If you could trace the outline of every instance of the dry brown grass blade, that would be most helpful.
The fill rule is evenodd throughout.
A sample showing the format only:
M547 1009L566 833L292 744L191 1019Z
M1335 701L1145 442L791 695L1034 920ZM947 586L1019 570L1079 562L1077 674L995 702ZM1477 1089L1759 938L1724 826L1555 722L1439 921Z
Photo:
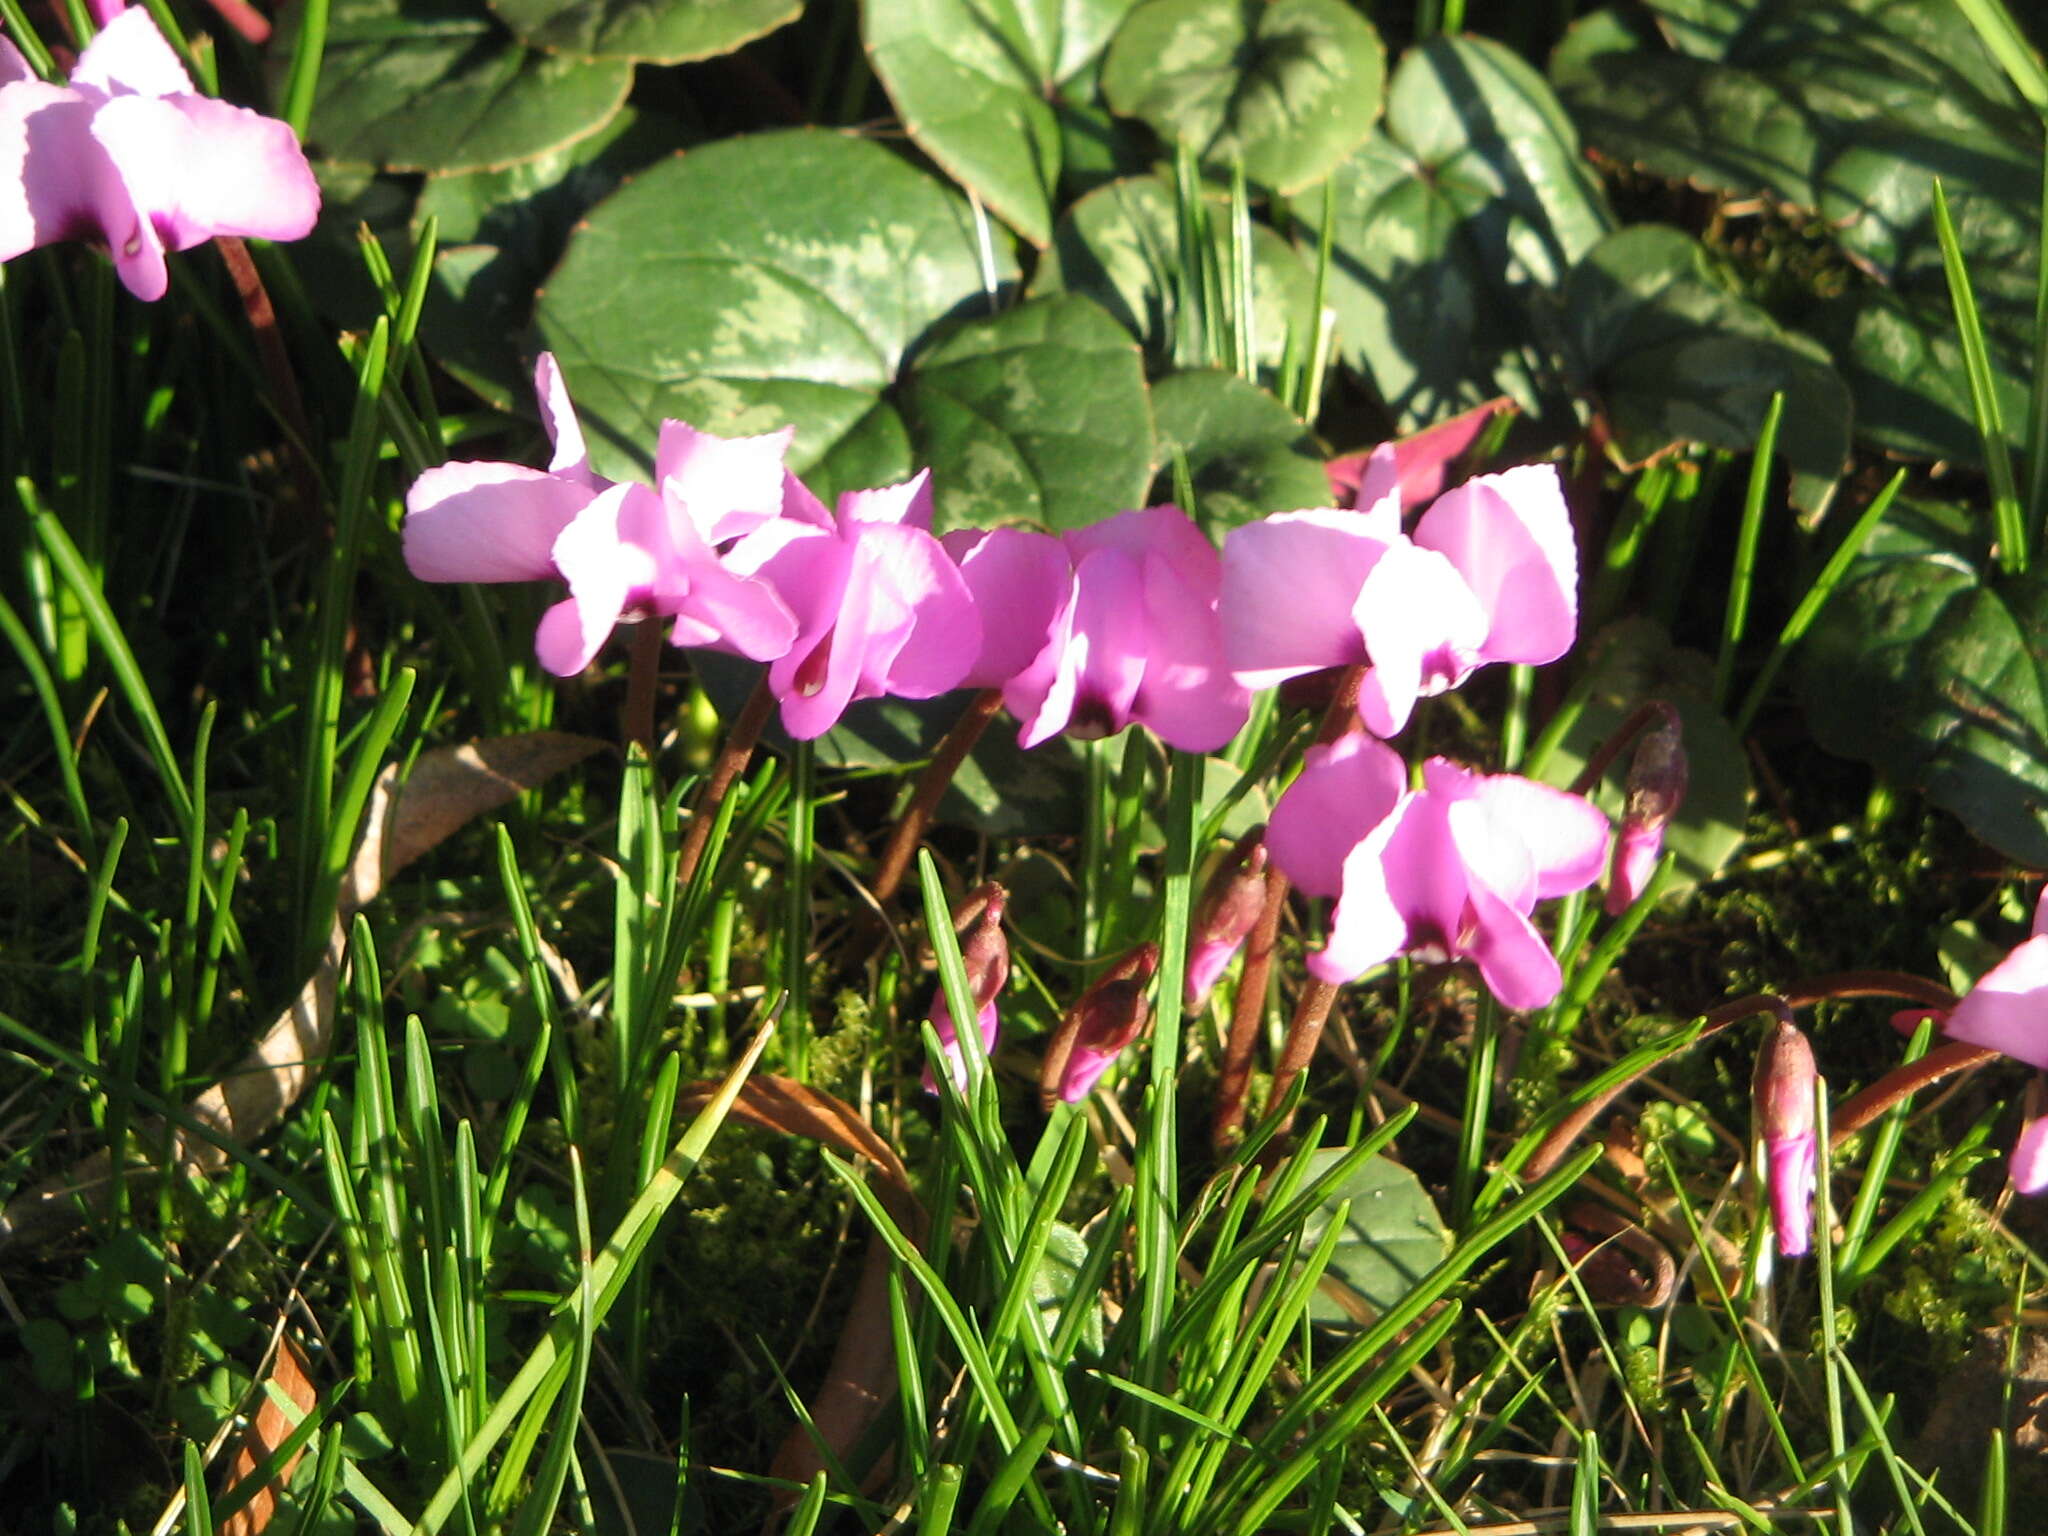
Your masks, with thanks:
M537 732L434 749L419 756L402 785L395 764L380 772L366 807L360 845L342 884L337 912L320 964L295 998L233 1069L189 1104L187 1113L224 1137L245 1145L274 1127L304 1092L331 1044L337 987L346 946L346 919L378 894L395 874L476 817L509 802L553 774L607 746L598 739L553 732ZM106 1199L112 1178L108 1156L103 1150L11 1201L0 1216L0 1244L49 1239ZM212 1173L226 1164L227 1152L207 1139L178 1129L171 1137L172 1157L188 1173ZM138 1126L135 1140L145 1147L164 1135L161 1124Z
M880 1237L869 1239L857 1288L823 1382L807 1404L814 1432L835 1457L844 1459L895 1394L897 1377L888 1298L889 1253ZM897 1225L916 1242L923 1242L927 1220L909 1185L908 1174L898 1154L852 1106L833 1096L778 1076L755 1076L746 1083L729 1116L770 1130L816 1140L845 1153L869 1160L877 1169L876 1195ZM786 1435L771 1464L770 1475L801 1488L826 1466L810 1430L799 1423ZM706 1082L684 1088L677 1113L687 1115L711 1096L718 1084Z
M266 1386L251 1425L230 1463L224 1488L233 1490L288 1438L297 1423L314 1410L316 1399L305 1358L289 1332L280 1333L268 1380L297 1411L294 1419ZM261 1536L275 1513L278 1500L273 1488L286 1487L303 1453L303 1448L277 1469L274 1479L220 1525L219 1536Z

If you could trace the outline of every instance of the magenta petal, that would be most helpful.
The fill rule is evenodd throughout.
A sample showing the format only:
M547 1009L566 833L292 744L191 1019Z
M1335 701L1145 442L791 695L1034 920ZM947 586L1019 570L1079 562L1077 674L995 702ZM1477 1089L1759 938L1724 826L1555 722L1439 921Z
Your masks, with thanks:
M182 251L220 234L284 240L299 239L311 231L320 207L319 190L294 133L286 124L236 106L195 96L160 98L127 95L107 102L93 117L93 133L112 160L138 208L145 212L168 248Z
M999 688L1030 666L1049 640L1058 611L1071 595L1071 564L1064 544L1050 535L1018 529L956 530L941 537L940 546L955 560L981 617L982 643L972 669L961 681L962 687Z
M1224 542L1219 607L1226 655L1232 672L1246 687L1263 688L1319 668L1363 662L1368 656L1353 611L1361 587L1389 544L1371 533L1358 513L1323 510L1278 514L1230 530Z
M16 47L4 37L0 37L0 86L16 83L28 83L37 82L38 78L26 59Z
M1128 725L1139 687L1143 681L1150 634L1146 620L1144 567L1141 558L1117 549L1101 549L1077 560L1073 613L1074 640L1070 647L1076 666L1072 710L1064 726L1085 737L1113 734Z
M1950 1038L1998 1052L2048 1071L2048 936L2027 939L1986 974L1949 1014L1943 1031Z
M964 1054L943 988L935 999L930 1020L943 1045L950 1080L957 1091L965 1092L967 1087L967 1068ZM985 1056L992 1053L999 1036L999 1018L996 1003L992 1000L981 1007L978 1014L978 1026ZM937 1092L936 1081L927 1065L923 1084L927 1092Z
M550 473L587 485L594 490L604 488L589 468L586 442L556 359L551 352L542 352L536 360L534 375L535 392L553 451L549 469Z
M2016 1190L2023 1195L2035 1195L2048 1188L2048 1115L2034 1115L2025 1120L2009 1158L2009 1177Z
M1242 729L1249 714L1250 696L1225 669L1221 630L1216 610L1220 573L1213 558L1208 564L1206 586L1195 586L1187 578L1189 564L1149 553L1143 565L1148 657L1134 705L1135 716L1168 744L1188 752L1207 753L1223 747Z
M836 509L840 524L891 524L929 531L934 513L929 469L907 481L893 486L849 492L840 496Z
M762 522L781 515L786 454L794 435L794 426L759 436L723 438L671 419L661 425L655 464L655 482L665 496L674 498L708 543L716 545L750 532Z
M147 299L162 296L162 246L140 215L112 162L91 132L95 105L77 91L26 79L0 88L0 261L42 245L71 238L99 239L117 254L128 250L130 262L154 260L154 274L122 272L131 289Z
M1205 941L1192 945L1186 962L1183 997L1190 1008L1199 1008L1214 988L1245 941L1244 935L1234 939Z
M931 698L959 686L982 648L982 625L966 581L935 538L919 527L877 523L858 526L856 579L873 584L886 596L889 614L901 613L908 621L900 627L892 616L888 624L889 636L870 643L863 662L863 697L886 694L911 698Z
M1374 737L1355 731L1327 745L1312 746L1305 752L1302 770L1282 794L1269 820L1266 844L1273 863L1299 889L1311 896L1337 896L1343 888L1346 853L1398 809L1407 790L1407 768L1399 754Z
M1466 482L1439 497L1413 530L1416 545L1441 552L1453 563L1490 619L1483 649L1484 659L1535 664L1554 660L1568 651L1576 636L1577 553L1569 516L1554 466L1527 466Z
M132 94L155 97L195 93L194 83L146 9L138 6L123 11L97 33L81 53L70 78L72 85L92 88L111 95Z
M1066 1104L1077 1104L1086 1098L1124 1049L1123 1045L1110 1049L1077 1042L1071 1050L1062 1072L1059 1095Z
M409 490L401 540L408 569L421 580L494 582L542 579L555 573L552 551L555 540L591 499L590 491L544 473L517 465L486 462L459 462L424 471Z
M1374 733L1389 737L1404 728L1417 698L1437 693L1463 680L1486 633L1485 614L1453 566L1440 554L1405 543L1390 544L1355 596L1353 615L1373 664L1360 690L1359 715Z
M1817 1188L1818 1158L1817 1138L1812 1133L1766 1140L1767 1176L1779 1254L1788 1257L1800 1257L1811 1251L1812 1207Z
M629 605L645 601L657 575L656 558L643 541L633 538L630 522L643 527L660 516L654 493L640 485L618 485L596 496L556 539L552 552L555 565L570 587L570 604L577 618L573 638L556 619L556 627L545 631L538 649L543 665L558 675L574 675L589 664Z
M1511 774L1482 777L1472 790L1493 823L1512 832L1528 850L1533 863L1536 898L1547 898L1590 887L1599 880L1607 864L1611 828L1606 815L1584 797Z
M1337 986L1349 981L1400 951L1410 940L1409 925L1390 887L1385 850L1414 805L1414 797L1405 797L1394 813L1345 854L1341 876L1342 892L1331 912L1325 949L1307 957L1307 968L1319 979Z
M2048 931L2048 886L2045 886L2037 900L2037 904L2032 921L2031 934L2037 937Z
M1550 948L1523 912L1504 900L1483 883L1475 880L1468 889L1471 922L1458 951L1475 962L1489 990L1504 1007L1518 1011L1544 1007L1556 998L1562 983L1560 967Z

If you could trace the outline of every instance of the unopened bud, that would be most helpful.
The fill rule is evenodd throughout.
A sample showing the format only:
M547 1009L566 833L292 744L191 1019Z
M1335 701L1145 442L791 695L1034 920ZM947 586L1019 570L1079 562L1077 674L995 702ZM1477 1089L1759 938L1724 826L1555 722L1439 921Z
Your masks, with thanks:
M1683 750L1680 717L1670 705L1659 702L1653 706L1661 718L1639 737L1628 776L1622 825L1614 846L1605 905L1610 916L1626 910L1644 891L1658 863L1664 831L1685 798L1689 776L1687 759Z
M985 1053L993 1051L1000 1027L996 1003L1006 984L1009 972L1009 951L1001 925L1008 898L1003 886L990 881L974 891L963 905L962 917L971 924L961 949L969 992L978 1012L977 1022ZM967 1068L959 1044L956 1024L942 983L932 1006L930 1020L944 1047L954 1085L965 1090ZM936 1083L928 1067L923 1081L927 1091L936 1091Z
M1072 1105L1085 1097L1119 1054L1142 1034L1150 1016L1144 995L1158 964L1158 946L1148 942L1135 948L1070 1006L1047 1051L1040 1078L1041 1105L1049 1111L1056 1098Z
M1190 949L1186 966L1185 997L1189 1010L1199 1009L1244 941L1256 925L1265 903L1267 854L1263 824L1246 833L1225 858L1208 883L1192 917Z
M1810 1252L1813 1201L1817 1184L1818 1152L1814 1095L1819 1081L1811 1045L1796 1025L1781 1020L1759 1054L1753 1085L1755 1121L1765 1146L1768 1180L1779 1253L1792 1258Z

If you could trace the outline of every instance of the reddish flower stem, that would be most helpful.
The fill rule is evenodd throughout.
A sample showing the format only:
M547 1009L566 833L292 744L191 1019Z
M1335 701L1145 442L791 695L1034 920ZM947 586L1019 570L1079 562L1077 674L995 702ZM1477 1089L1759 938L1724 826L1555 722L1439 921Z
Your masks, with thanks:
M1905 1097L1948 1078L1989 1064L2001 1058L2001 1053L1954 1040L1939 1045L1917 1060L1903 1064L1842 1103L1829 1117L1831 1150L1872 1123Z
M1290 888L1289 879L1271 864L1266 870L1264 899L1256 925L1247 939L1211 1124L1211 1144L1220 1154L1241 1131L1253 1056L1264 1012L1273 952Z
M1651 700L1637 707L1597 748L1571 786L1571 792L1582 796L1588 794L1599 782L1614 761L1636 736L1655 722L1660 720L1677 724L1677 711L1670 705L1660 700Z
M975 694L920 776L911 799L891 833L878 864L871 890L878 903L887 904L898 890L942 796L990 721L1002 705L1001 689L986 689Z
M654 708L658 682L662 638L660 622L651 616L637 622L630 645L627 691L622 717L622 744L628 746L637 742L651 758L655 750Z
M764 675L731 727L701 791L679 853L676 874L677 886L686 886L693 877L719 809L734 780L746 769L754 748L776 702Z
M217 235L214 242L223 259L249 323L261 365L269 383L272 402L292 439L291 456L305 520L324 531L318 475L311 457L314 438L271 300L245 243L240 237Z

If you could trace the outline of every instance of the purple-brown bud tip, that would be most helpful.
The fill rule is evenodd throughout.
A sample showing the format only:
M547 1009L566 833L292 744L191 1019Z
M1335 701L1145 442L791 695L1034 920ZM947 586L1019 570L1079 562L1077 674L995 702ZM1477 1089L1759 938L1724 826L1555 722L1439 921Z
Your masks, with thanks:
M1268 854L1263 840L1265 828L1261 825L1248 832L1228 854L1207 885L1193 915L1185 982L1185 1003L1190 1010L1199 1009L1259 919L1265 901Z
M1682 804L1689 784L1689 765L1683 749L1680 717L1669 704L1655 703L1659 721L1639 737L1627 779L1625 804L1620 832L1614 846L1605 907L1610 916L1622 912L1641 896L1657 866L1664 830Z
M1009 952L1002 926L1008 895L1001 885L990 881L971 893L955 918L969 923L961 949L968 987L978 1012L977 1025L986 1053L994 1050L1000 1026L996 1002L1006 985L1009 972ZM933 1001L930 1020L944 1047L954 1086L965 1089L966 1067L951 1009L942 984ZM927 1091L936 1091L936 1082L928 1068L923 1081Z
M1158 965L1158 946L1148 942L1137 947L1080 997L1068 1011L1046 1056L1041 1075L1041 1101L1048 1110L1055 1098L1070 1104L1083 1100L1119 1054L1142 1034L1151 1016L1144 996Z
M1765 1145L1768 1181L1780 1254L1793 1258L1810 1252L1813 1198L1817 1187L1819 1151L1816 1134L1815 1095L1819 1078L1811 1046L1803 1032L1790 1022L1780 1021L1759 1054L1753 1085L1756 1125Z

